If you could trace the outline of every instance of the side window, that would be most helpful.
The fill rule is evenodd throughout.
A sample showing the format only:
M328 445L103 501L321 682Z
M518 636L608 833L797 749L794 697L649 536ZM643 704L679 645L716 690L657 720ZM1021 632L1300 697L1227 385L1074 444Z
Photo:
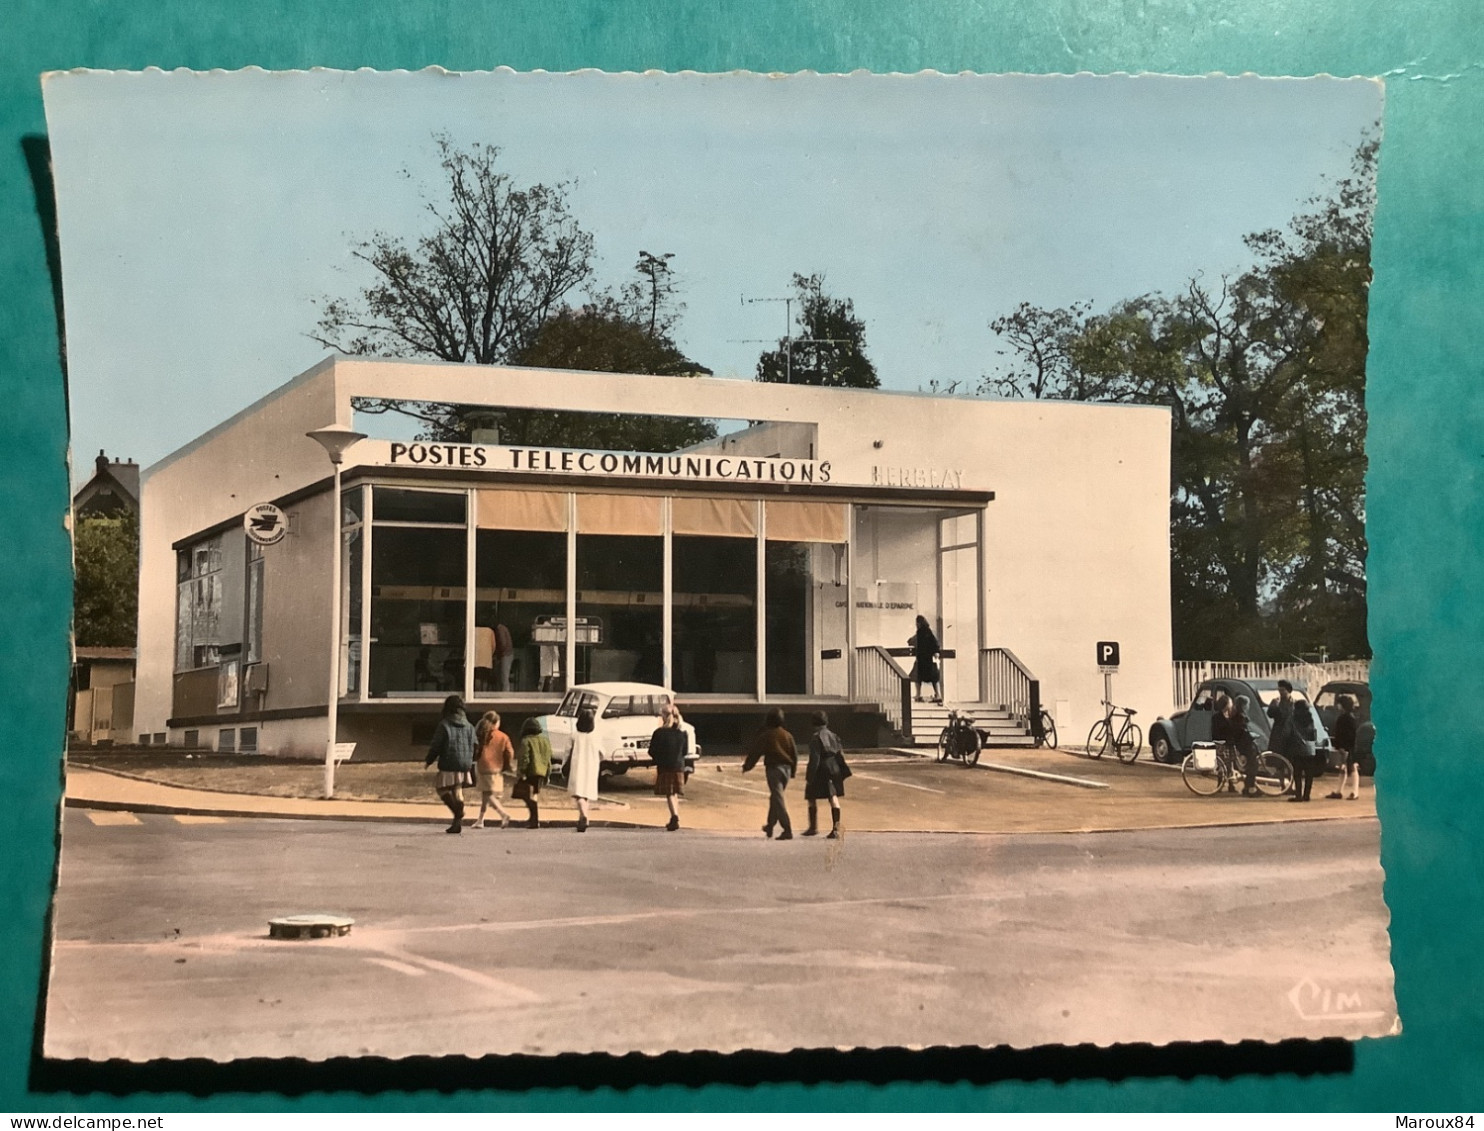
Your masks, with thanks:
M1211 688L1202 688L1196 696L1191 705L1191 710L1201 710L1208 711L1212 709L1213 696L1213 692Z
M245 663L253 664L262 661L263 603L263 584L265 563L264 548L251 542L248 547L247 580L246 647Z
M223 600L221 535L217 535L199 542L179 552L177 561L176 672L215 666L219 660L220 626Z

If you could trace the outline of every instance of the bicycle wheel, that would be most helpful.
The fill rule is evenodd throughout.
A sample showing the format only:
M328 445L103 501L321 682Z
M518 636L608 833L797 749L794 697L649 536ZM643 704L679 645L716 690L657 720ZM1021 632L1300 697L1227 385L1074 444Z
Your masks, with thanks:
M1111 731L1105 718L1094 724L1088 736L1087 743L1087 752L1094 758L1102 757L1105 747L1111 742Z
M1040 719L1043 732L1043 744L1049 748L1054 749L1058 748L1058 741L1055 723L1048 713L1043 710L1040 715Z
M1141 729L1137 724L1129 723L1127 727L1120 733L1116 751L1118 759L1125 764L1131 764L1136 760L1142 749L1143 737Z
M1280 796L1288 792L1293 783L1293 772L1291 764L1284 756L1273 752L1267 752L1258 756L1255 784L1259 792L1267 796Z
M1181 771L1182 779L1187 787L1192 792L1200 796L1213 796L1222 788L1225 779L1224 762L1219 757L1215 759L1210 767L1204 769L1197 766L1196 753L1192 751L1183 762Z
M977 731L971 728L964 733L959 750L960 756L966 765L977 765L982 745L981 738Z
M947 760L949 749L949 741L951 737L951 727L945 727L940 733L937 745L937 762L943 762Z

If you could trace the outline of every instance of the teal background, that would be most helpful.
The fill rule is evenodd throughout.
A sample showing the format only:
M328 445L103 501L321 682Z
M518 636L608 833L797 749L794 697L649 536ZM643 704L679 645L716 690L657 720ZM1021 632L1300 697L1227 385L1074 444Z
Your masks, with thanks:
M1126 0L832 0L727 4L694 0L326 0L320 3L224 0L22 0L4 14L0 61L0 374L7 411L0 415L0 593L0 841L5 847L0 883L0 1110L63 1110L552 1108L1321 1109L1444 1111L1478 1108L1484 1051L1479 968L1481 853L1478 841L1480 704L1484 669L1484 505L1478 489L1484 430L1479 313L1484 304L1484 131L1480 113L1484 26L1475 0ZM1129 72L1384 75L1388 83L1375 244L1370 363L1370 584L1383 852L1403 1036L1357 1045L1353 1074L1085 1080L1064 1083L771 1085L513 1092L108 1097L27 1092L56 839L70 600L66 410L46 252L20 139L45 132L38 74L60 68L424 67L723 70ZM1282 861L1253 861L1254 872L1282 883Z

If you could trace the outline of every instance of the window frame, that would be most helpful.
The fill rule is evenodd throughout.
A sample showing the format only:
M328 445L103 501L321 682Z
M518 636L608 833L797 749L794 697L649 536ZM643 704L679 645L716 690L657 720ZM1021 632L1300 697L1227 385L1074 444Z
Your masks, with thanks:
M225 596L223 573L223 531L196 540L178 550L176 560L176 598L173 672L177 675L216 668L220 665L222 603ZM197 606L195 591L204 584L209 589L215 588L217 628L215 642L198 642L196 620ZM196 662L198 649L211 649L209 661L202 663ZM183 640L182 633L182 616L187 614L190 622Z

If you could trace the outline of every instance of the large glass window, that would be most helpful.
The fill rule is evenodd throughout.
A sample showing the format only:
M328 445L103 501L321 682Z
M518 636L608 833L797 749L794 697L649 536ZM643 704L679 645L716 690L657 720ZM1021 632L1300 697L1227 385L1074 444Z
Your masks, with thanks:
M474 684L476 693L561 691L565 688L567 560L567 497L563 493L504 490L479 491L476 542L476 579Z
M849 584L847 574L846 511L839 503L768 502L766 508L765 578L766 582L766 689L768 694L845 695L848 689L847 629Z
M577 612L580 627L587 631L578 637L578 682L628 680L659 684L662 679L663 601L663 538L658 536L591 534L579 533L577 541Z
M766 600L766 674L768 694L846 695L848 687L847 629L849 593L845 545L769 540L765 550Z
M250 542L248 548L247 581L247 602L245 632L245 664L254 664L262 661L263 604L263 592L265 561L264 547Z
M342 622L340 637L344 654L340 669L346 694L358 694L361 685L362 651L361 631L363 600L364 539L362 527L363 487L356 486L342 493L342 546L344 550L340 604Z
M969 513L944 517L940 522L939 576L940 582L941 647L954 654L952 659L944 659L941 666L944 696L948 701L973 701L979 697L979 552L976 515Z
M378 487L373 490L372 589L368 689L371 696L436 696L463 690L465 622L467 591L467 533L464 525L465 499L464 493L411 491Z
M757 627L756 622L757 576L757 547L756 538L676 534L672 541L672 571L674 598L672 672L676 691L692 693L754 694L756 690Z
M585 494L576 496L577 544L576 597L578 622L577 673L579 682L633 680L657 684L663 679L663 593L664 575L663 502L660 497L614 494Z
M222 569L222 538L218 535L203 540L179 552L177 559L177 609L175 669L183 671L214 666L219 662L221 640L220 635L223 598Z

